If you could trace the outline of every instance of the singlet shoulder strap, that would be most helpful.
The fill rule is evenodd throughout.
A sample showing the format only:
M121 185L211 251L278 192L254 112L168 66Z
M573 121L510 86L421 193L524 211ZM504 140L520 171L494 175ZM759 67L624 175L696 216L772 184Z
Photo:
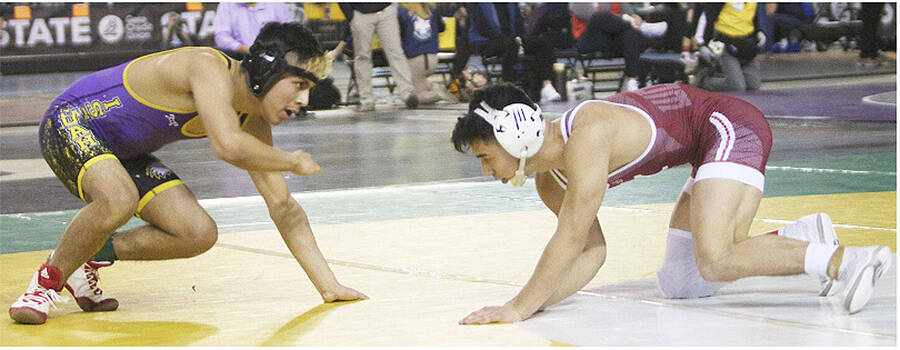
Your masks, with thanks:
M562 189L566 190L567 188L567 184L568 180L567 179L559 170L555 169L550 169L550 173L554 180L559 184Z

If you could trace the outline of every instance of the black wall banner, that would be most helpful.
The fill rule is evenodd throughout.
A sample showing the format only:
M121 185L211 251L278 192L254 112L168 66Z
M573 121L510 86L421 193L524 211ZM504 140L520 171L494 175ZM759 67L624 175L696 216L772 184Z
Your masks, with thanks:
M214 20L217 3L194 3L53 3L17 4L3 3L0 7L0 66L5 73L9 73L9 65L44 63L58 61L54 70L69 70L72 60L88 60L87 65L101 57L119 57L125 60L147 53L182 45L183 38L197 46L214 46ZM169 35L170 39L164 42L164 32L168 31L166 23L173 23L182 35ZM89 67L89 69L98 69L103 67Z

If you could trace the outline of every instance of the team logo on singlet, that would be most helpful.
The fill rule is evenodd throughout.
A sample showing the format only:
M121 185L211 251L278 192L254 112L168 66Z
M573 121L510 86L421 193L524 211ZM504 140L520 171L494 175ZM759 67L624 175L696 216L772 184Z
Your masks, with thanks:
M81 105L67 104L64 108L60 108L58 114L58 119L70 140L77 146L79 151L83 152L91 147L99 144L95 136L88 126L81 125L82 121L97 118L104 118L110 109L118 108L123 105L118 97L111 98L113 99L103 101L99 100L86 101Z
M64 108L59 111L60 117L64 119L64 122L84 118L82 119L102 118L107 114L109 110L122 107L122 104L118 96L104 101L99 100L85 101L82 106L74 105L70 105L69 108Z
M175 115L170 113L171 114L166 114L165 117L168 121L168 126L173 127L177 127L180 125L179 124L176 119L176 117Z
M154 162L147 166L146 171L146 175L152 178L159 180L164 179L172 173L171 169L168 168L158 162Z

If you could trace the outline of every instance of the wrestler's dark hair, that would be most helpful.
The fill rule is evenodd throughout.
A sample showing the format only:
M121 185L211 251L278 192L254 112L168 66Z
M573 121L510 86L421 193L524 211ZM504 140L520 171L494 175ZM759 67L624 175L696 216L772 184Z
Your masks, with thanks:
M301 62L324 55L325 51L322 47L319 42L307 28L301 24L294 22L285 23L271 22L263 26L255 40L254 45L258 43L265 47L270 46L276 42L280 43L282 47L285 47L285 53L289 52L293 52L298 55L298 61Z
M534 108L538 108L525 92L511 83L499 83L475 91L468 107L468 113L458 119L452 134L451 141L458 152L465 153L472 142L479 140L489 143L496 142L492 126L481 117L474 113L475 109L479 107L482 100L495 109L501 109L506 106L515 103L522 103Z

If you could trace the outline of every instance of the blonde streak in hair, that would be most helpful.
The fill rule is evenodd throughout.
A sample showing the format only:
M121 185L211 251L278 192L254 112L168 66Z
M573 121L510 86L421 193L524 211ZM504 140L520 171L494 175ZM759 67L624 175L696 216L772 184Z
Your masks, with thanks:
M334 58L331 55L325 54L311 58L307 62L307 66L306 70L308 71L320 79L324 79L328 77L331 72Z

